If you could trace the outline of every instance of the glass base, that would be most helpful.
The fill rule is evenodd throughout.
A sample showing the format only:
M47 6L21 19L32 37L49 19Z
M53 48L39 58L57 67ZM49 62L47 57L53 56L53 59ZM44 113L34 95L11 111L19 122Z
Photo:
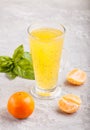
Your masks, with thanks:
M59 97L61 93L61 88L59 87L53 88L55 89L49 90L48 91L41 89L36 88L38 87L32 87L31 90L31 94L35 97L41 99L53 99Z

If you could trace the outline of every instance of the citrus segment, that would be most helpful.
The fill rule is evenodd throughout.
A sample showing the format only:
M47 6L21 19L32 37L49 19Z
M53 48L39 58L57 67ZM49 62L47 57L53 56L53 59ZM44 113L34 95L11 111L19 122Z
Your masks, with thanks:
M59 101L59 107L61 111L68 113L72 113L76 112L79 108L81 103L81 99L77 96L73 94L66 94L68 95L64 95Z
M79 69L75 69L71 71L70 71L67 76L67 81L72 84L76 85L80 85L84 83L86 79L86 73L83 71Z

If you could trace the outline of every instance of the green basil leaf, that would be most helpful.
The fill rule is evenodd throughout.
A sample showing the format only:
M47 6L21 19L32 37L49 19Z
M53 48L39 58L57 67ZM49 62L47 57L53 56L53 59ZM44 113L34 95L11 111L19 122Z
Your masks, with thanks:
M18 76L12 71L7 73L6 72L6 77L9 79L14 79Z
M32 58L30 53L28 52L24 52L23 56L22 57L26 59L31 62L32 62Z
M19 47L15 49L13 56L13 58L14 62L18 62L22 56L24 52L24 50L23 45L20 45Z
M23 58L16 64L19 65L21 68L26 69L33 69L33 66L32 65L27 59Z
M34 71L33 68L32 63L31 63L26 59L24 58L22 59L15 65L14 72L15 73L19 76L23 78L29 79L33 79L34 80L35 79L34 75Z
M28 52L24 52L23 57L24 58L28 60L30 64L30 65L32 68L30 69L33 69L33 65L32 58L31 54Z
M13 67L11 66L9 67L0 67L0 72L5 73L10 72L11 71Z
M14 68L14 72L19 76L26 79L30 79L34 80L35 79L33 71L32 71L29 69L25 70L19 66L18 66Z
M30 52L24 52L24 50L23 45L21 45L17 48L16 48L12 57L13 58L11 58L7 56L0 56L0 72L6 73L6 74L9 79L13 79L17 77L18 76L19 76L23 78L30 79L34 80L35 79L34 74L32 59L31 54L28 53Z
M11 71L14 65L13 66L13 62L12 58L11 58L7 56L0 56L0 72L7 72Z
M9 57L7 56L0 56L0 66L6 66L6 64L9 60L9 62L13 60Z

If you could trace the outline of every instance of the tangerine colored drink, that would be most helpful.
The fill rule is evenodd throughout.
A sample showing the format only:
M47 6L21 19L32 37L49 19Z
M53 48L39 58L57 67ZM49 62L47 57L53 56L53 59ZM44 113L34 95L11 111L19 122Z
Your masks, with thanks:
M32 57L34 69L35 75L36 85L37 85L39 89L50 90L55 88L57 83L59 70L60 66L60 61L62 52L63 44L64 37L62 36L63 34L63 32L58 29L50 28L38 28L40 29L36 29L31 32L30 41L30 46Z

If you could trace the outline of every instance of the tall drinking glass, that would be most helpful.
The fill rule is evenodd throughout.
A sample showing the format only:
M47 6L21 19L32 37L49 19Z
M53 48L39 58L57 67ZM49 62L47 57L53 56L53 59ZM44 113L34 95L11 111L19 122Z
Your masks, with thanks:
M61 56L62 56L63 43L64 39L65 29L63 25L49 24L43 24L39 23L41 24L36 24L29 26L28 30L30 46L30 50L32 57L34 70L35 76L36 86L34 87L32 87L31 92L35 97L38 97L42 99L51 99L56 97L60 95L60 87L57 86L58 77L60 65Z

